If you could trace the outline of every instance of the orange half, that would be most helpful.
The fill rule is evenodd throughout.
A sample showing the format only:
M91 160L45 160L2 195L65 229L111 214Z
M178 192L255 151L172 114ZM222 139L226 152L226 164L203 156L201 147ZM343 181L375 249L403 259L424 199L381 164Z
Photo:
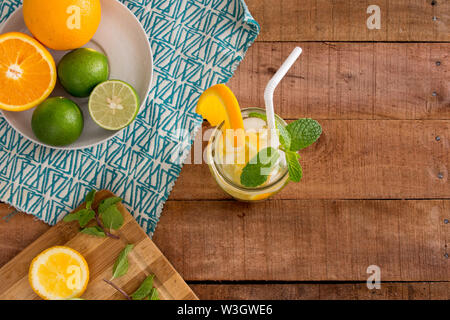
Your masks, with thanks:
M211 87L202 94L197 105L196 112L209 122L211 126L217 126L224 122L224 129L232 129L236 130L244 128L243 120L238 101L232 91L224 84L219 84Z
M0 35L0 109L11 111L23 111L34 107L38 105L48 97L55 87L57 76L55 63L53 58L49 52L37 41L26 34L15 32Z
M46 300L58 300L78 298L83 294L89 281L89 268L87 263L83 256L75 250L65 246L55 246L44 251L34 258L30 266L28 279L33 291L42 298Z

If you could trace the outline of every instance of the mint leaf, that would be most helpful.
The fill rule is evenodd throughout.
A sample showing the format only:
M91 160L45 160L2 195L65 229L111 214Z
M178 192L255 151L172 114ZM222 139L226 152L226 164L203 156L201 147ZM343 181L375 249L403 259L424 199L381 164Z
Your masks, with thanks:
M80 215L78 222L79 220L80 227L85 227L91 220L95 218L95 213L93 210L89 209L83 209L79 211L79 217Z
M290 148L291 140L291 136L290 134L282 122L276 117L275 116L275 121L276 127L278 130L279 137L280 143L284 148L285 149L289 150ZM249 113L248 117L258 118L263 120L267 122L267 116L256 112Z
M253 188L261 185L268 180L268 173L276 163L280 155L278 151L271 147L267 148L263 149L253 158L250 161L244 168L241 175L240 181L243 186Z
M153 288L150 293L149 296L145 299L148 300L160 300L158 292L156 288Z
M98 213L92 209L92 205L95 198L96 190L92 190L85 196L85 208L71 214L65 216L63 220L64 222L78 221L81 228L84 228L92 219L96 219L97 223L96 227L86 228L80 231L81 232L92 235L104 237L107 236L116 239L121 239L110 232L105 228L117 230L123 225L124 219L116 204L123 199L116 197L112 197L105 199L99 204Z
M118 257L114 264L113 269L113 278L117 278L122 276L126 274L128 270L129 266L129 262L127 257L129 253L130 253L134 246L132 244L128 244L121 252Z
M123 225L124 219L122 214L117 207L116 204L114 204L104 209L104 211L100 213L100 216L103 222L105 228L112 229L116 230L120 228Z
M299 159L300 157L296 152L288 151L284 154L286 154L286 159L288 164L289 176L291 181L295 182L299 182L302 178L303 174L301 164L300 166Z
M90 209L92 208L92 204L94 200L96 192L95 188L86 195L85 201L86 209Z
M110 207L121 201L122 201L122 199L118 197L109 197L111 198L107 198L101 201L100 205L99 203L98 211L100 214L105 211Z
M66 215L63 220L64 222L68 222L77 221L79 222L80 227L84 227L95 217L95 213L93 210L87 209L82 209L74 213Z
M123 200L118 197L111 197L103 200L99 205L98 210L99 214L102 219L105 228L116 230L120 228L123 224L124 219L116 204Z
M149 296L153 288L153 283L154 275L150 275L145 279L141 285L131 296L133 300L142 300L146 297Z
M289 124L286 128L290 134L291 138L290 151L298 151L307 147L311 145L316 142L322 133L322 128L318 122L312 119L299 119Z
M288 130L281 124L279 125L277 125L277 127L279 134L279 140L281 145L286 149L290 149L291 143L292 143L291 141L292 139L290 134Z
M94 227L89 227L81 230L81 233L83 233L94 236L101 237L105 237L106 235L104 231L99 227L97 226L92 226Z
M63 220L65 222L79 221L80 217L79 211L72 213L65 216Z

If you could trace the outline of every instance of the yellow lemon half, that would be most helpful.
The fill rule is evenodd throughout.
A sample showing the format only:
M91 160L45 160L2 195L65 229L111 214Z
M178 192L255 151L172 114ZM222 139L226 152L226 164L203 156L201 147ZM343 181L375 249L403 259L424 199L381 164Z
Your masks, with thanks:
M42 43L49 48L56 50L68 50L81 47L90 41L99 27L101 19L101 7L100 0L23 0L23 12L25 24L33 35Z
M34 258L30 266L29 273L29 282L34 292L42 298L46 300L59 300L76 298L81 296L86 289L89 279L89 270L87 262L81 254L75 250L64 246L55 246L44 251Z

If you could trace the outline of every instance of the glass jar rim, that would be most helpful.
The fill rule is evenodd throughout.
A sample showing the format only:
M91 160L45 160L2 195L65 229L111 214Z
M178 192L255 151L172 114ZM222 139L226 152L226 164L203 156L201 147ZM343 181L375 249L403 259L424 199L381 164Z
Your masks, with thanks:
M211 136L209 143L212 146L208 152L212 152L211 153L212 164L210 163L225 182L234 187L242 191L258 191L258 192L271 189L285 179L289 173L287 166L284 171L278 179L270 183L270 184L259 187L246 187L236 183L227 177L216 163L214 154L216 141L218 137L222 134L222 128L224 125L224 121L221 124L217 126ZM256 112L266 115L266 110L261 108L255 107L249 107L241 110L242 113L247 113ZM288 125L282 118L275 114L275 116L279 121L285 125Z

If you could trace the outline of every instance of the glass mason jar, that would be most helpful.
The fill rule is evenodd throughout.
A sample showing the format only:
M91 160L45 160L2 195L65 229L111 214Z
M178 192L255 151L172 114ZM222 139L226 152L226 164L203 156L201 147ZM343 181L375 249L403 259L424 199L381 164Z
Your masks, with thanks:
M282 155L280 159L271 172L266 182L260 186L252 188L246 187L241 184L239 178L243 168L246 164L244 161L236 164L224 161L225 156L224 141L226 139L223 132L223 123L216 128L212 134L207 147L207 160L211 173L218 184L225 192L237 200L246 201L258 201L267 199L280 191L289 183L289 175L287 166ZM241 111L245 123L251 113L256 113L266 115L265 110L260 108L246 108ZM277 119L285 125L287 125L285 121L276 115ZM247 160L253 156L247 155ZM255 117L259 122L263 121ZM267 128L264 122L265 127L262 132ZM246 135L248 130L246 129Z

